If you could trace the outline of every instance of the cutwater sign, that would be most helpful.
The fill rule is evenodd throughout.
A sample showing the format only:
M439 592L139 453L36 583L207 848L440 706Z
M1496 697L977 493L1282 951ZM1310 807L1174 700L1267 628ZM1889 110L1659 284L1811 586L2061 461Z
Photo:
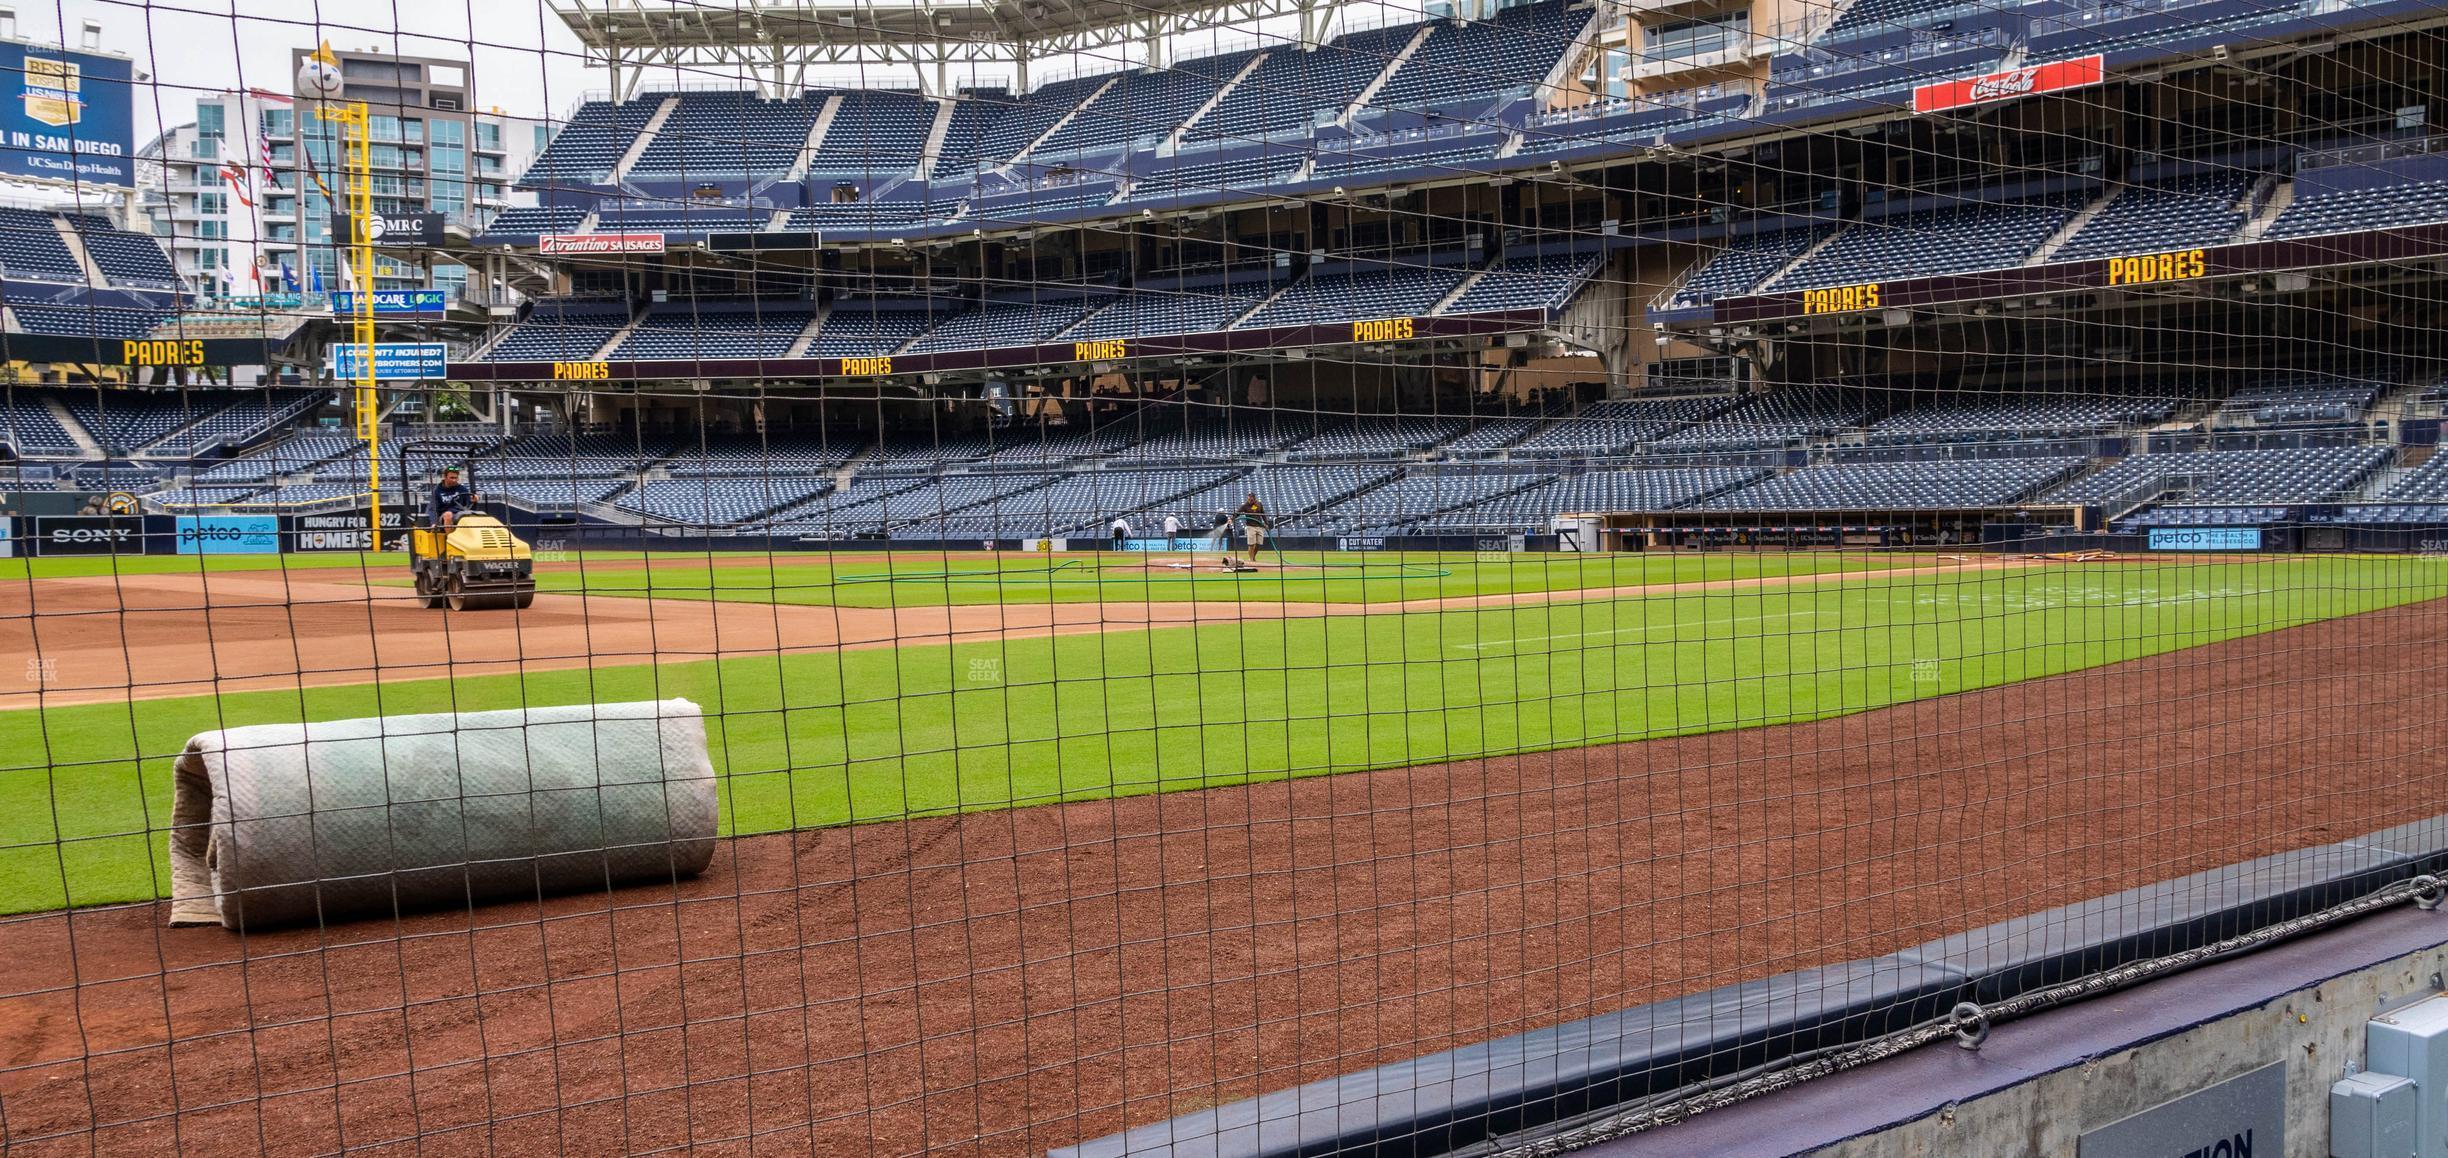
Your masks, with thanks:
M2263 541L2262 529L2255 527L2155 527L2149 529L2147 545L2150 550L2193 551L2253 551L2261 549Z
M374 378L386 381L443 379L447 373L447 347L441 343L375 343ZM331 362L334 377L343 383L356 380L361 376L361 347L351 342L333 346Z
M371 295L372 312L378 316L404 316L437 315L444 313L448 305L445 291L438 289L378 290ZM332 310L335 316L351 316L357 311L356 293L344 291L332 296Z
M186 555L235 554L277 554L280 549L279 518L271 515L254 516L181 516L177 519L175 536L178 554Z
M2207 1087L2079 1135L2077 1158L2277 1158L2285 1154L2285 1063L2281 1061Z

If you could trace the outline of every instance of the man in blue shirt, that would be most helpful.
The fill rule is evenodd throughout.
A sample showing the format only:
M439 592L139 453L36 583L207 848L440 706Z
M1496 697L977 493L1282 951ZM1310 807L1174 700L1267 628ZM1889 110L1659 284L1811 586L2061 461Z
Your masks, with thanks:
M477 498L474 492L460 481L459 471L455 468L446 468L442 473L441 480L433 492L432 507L433 513L432 524L439 528L448 528L454 524L458 516L473 508Z

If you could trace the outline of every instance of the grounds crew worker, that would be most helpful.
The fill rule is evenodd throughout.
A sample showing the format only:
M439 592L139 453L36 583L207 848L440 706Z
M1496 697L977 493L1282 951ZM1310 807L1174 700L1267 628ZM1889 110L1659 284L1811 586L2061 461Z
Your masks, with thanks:
M1268 525L1266 511L1258 496L1251 492L1236 513L1237 519L1241 522L1247 547L1248 562L1254 563L1267 538Z
M432 499L433 525L438 528L447 528L453 525L459 515L472 509L477 498L474 492L460 481L459 471L455 468L446 468L442 473L440 482L434 490Z

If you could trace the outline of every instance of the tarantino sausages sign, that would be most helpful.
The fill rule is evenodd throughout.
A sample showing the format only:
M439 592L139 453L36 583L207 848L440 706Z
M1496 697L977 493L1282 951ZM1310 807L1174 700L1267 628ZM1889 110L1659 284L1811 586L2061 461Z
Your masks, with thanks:
M1945 81L1917 87L1914 92L1914 112L1924 114L2002 102L2045 93L2072 90L2102 84L2104 77L2104 57L2096 55L2028 66L1982 76Z

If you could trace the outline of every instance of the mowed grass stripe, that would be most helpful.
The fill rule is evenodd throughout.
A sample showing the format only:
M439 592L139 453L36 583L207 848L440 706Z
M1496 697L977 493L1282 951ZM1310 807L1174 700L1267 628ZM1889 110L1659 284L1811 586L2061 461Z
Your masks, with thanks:
M1927 554L1854 552L1667 554L1545 554L1269 552L1259 574L1225 574L1212 552L1193 570L1188 556L1117 553L947 555L906 551L880 559L870 552L748 554L736 551L715 553L563 552L545 549L537 562L538 589L551 593L872 608L1033 603L1226 601L1255 602L1375 602L1820 575L1943 565L1946 560ZM313 578L403 589L410 584L405 555L396 552L228 556L155 556L0 559L0 580L302 572Z
M240 724L684 696L708 709L728 832L749 833L1182 789L1801 721L2084 668L2448 594L2448 565L2408 559L2313 558L1940 573L1848 583L1740 589L1491 610L1270 620L991 642L92 705L0 714L0 911L154 898L168 886L159 850L169 802L169 758L195 732Z
M1188 556L1127 553L953 557L923 555L838 562L800 557L760 561L675 555L615 566L558 565L539 571L540 591L630 597L681 598L869 608L1030 603L1227 601L1364 603L1818 575L1941 565L1938 556L1857 552L1734 554L1543 554L1270 552L1261 557L1266 569L1254 574L1225 573L1212 552L1193 570Z

